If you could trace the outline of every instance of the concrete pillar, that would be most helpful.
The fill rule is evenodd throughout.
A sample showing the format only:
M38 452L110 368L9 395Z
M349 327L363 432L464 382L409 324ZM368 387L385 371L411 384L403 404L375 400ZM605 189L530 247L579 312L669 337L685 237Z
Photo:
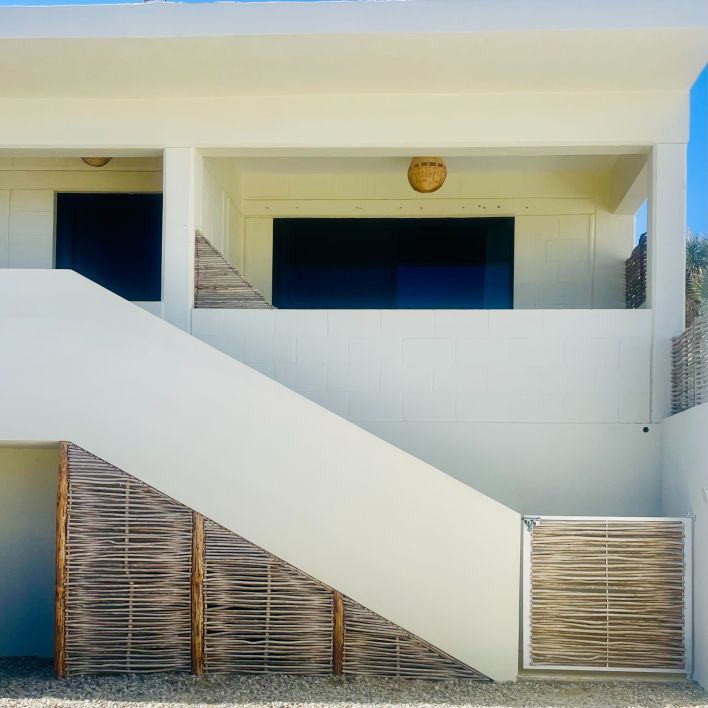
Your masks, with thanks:
M659 144L654 146L650 160L650 190L648 228L647 302L653 311L653 322L651 408L651 420L658 423L671 412L671 338L681 333L685 325L685 246L686 224L686 144Z
M163 152L163 316L165 320L189 333L191 325L191 312L193 304L194 273L195 209L196 190L195 185L195 175L197 155L195 149L190 147L167 147Z

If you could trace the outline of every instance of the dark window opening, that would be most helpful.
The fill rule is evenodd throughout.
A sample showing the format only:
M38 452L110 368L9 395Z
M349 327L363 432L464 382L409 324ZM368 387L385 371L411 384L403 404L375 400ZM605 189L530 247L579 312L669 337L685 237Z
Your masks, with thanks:
M161 296L162 232L162 194L91 194L63 193L57 195L56 267L74 270L124 298L134 301L159 301Z
M310 308L453 309L504 309L513 307L514 218L505 217L488 218L350 219L307 218L274 220L273 267L273 304L280 308L306 309Z

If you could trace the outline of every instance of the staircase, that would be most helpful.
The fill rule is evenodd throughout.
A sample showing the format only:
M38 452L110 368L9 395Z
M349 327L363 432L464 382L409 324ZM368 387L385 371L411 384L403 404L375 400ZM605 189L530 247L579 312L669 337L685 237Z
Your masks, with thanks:
M342 594L345 618L349 610L351 636L376 623L393 644L412 637L456 665L496 680L514 680L518 668L519 516L511 510L346 421L70 271L0 271L0 442L45 443L68 440L143 484L209 519L205 524L208 592L209 535L233 534L289 567ZM371 661L362 648L359 667ZM169 550L163 554L176 560L180 555Z

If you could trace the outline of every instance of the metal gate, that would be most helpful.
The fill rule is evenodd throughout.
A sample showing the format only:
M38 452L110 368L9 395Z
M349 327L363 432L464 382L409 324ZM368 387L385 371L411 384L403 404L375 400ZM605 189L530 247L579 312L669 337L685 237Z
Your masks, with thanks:
M524 585L523 596L523 668L535 669L664 672L692 673L691 560L691 520L682 518L570 517L525 516L523 543Z

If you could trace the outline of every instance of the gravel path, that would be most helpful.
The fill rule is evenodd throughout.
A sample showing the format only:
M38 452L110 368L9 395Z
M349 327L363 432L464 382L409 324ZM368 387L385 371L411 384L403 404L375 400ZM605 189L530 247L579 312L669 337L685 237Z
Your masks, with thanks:
M521 681L515 684L485 684L470 682L416 682L394 679L319 679L277 676L267 677L212 675L199 679L185 674L157 674L137 676L79 677L55 682L50 664L42 661L2 659L0 663L0 707L27 708L152 708L239 707L276 706L280 708L303 706L315 708L344 708L384 706L424 708L430 706L476 708L581 708L708 708L708 695L695 685L688 683L631 682L579 682Z

